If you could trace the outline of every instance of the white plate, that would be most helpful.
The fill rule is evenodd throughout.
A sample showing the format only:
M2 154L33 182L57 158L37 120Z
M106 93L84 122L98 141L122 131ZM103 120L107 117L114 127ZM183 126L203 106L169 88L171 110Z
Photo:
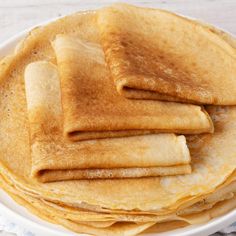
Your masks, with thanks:
M76 234L63 228L63 227L49 223L40 219L29 212L24 208L15 203L9 196L0 189L0 218L3 217L12 225L12 231L19 231L28 233L24 235L37 236L54 236L83 235L81 234ZM213 219L207 223L203 224L193 225L183 228L162 233L156 234L147 234L144 236L168 236L172 235L179 236L206 236L224 228L236 221L236 208L226 215ZM4 56L13 51L14 48L17 43L26 36L27 32L29 32L32 28L21 32L0 45L0 59ZM52 20L39 24L40 25L44 25Z

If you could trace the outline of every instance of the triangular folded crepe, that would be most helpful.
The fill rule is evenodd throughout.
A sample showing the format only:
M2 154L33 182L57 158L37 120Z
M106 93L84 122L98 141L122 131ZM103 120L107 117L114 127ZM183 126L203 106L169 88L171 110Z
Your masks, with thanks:
M173 134L162 134L109 139L75 142L67 142L62 133L62 123L61 100L59 78L56 66L51 63L44 61L39 61L28 65L25 71L25 84L31 139L32 163L32 175L41 181L46 182L51 181L77 179L106 178L119 178L184 174L191 172L189 152L185 140L185 136L176 136Z
M100 29L101 37L101 41L105 54L106 60L113 76L118 92L129 98L139 98L189 102L199 104L236 105L236 51L227 40L220 36L210 28L196 22L163 10L141 8L125 4L114 4L113 6L101 9L98 18L98 25Z
M64 133L72 140L77 140L99 138L122 136L130 136L139 134L163 132L192 133L211 132L213 128L210 118L203 108L193 105L154 101L129 100L119 95L116 90L114 83L110 77L110 73L105 65L104 55L100 45L84 41L78 38L59 34L53 44L57 59L58 68L60 73L62 95L62 99L64 122Z

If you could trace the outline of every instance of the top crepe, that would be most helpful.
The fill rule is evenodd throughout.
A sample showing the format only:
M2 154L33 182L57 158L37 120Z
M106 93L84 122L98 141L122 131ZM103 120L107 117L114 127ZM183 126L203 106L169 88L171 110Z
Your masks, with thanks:
M193 21L163 10L141 8L124 4L115 4L110 7L105 8L100 11L98 18L98 25L100 29L101 37L101 41L105 54L106 60L109 66L118 91L125 96L131 98L139 98L154 99L174 101L185 101L193 103L225 105L236 105L236 50L223 38L216 34L213 30Z
M77 37L71 37L67 35L58 35L53 43L60 75L64 124L64 134L71 140L80 140L101 138L123 136L130 136L139 134L165 132L185 133L190 134L196 133L213 132L213 125L209 116L204 109L195 105L175 103L171 102L131 100L119 95L110 76L110 73L105 64L104 55L100 45Z

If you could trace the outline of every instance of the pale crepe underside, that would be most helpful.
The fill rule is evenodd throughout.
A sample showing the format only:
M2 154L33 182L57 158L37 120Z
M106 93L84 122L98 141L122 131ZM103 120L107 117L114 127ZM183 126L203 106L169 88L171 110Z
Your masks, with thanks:
M113 76L118 92L129 98L141 98L174 101L179 101L195 103L226 105L236 105L236 50L226 38L220 36L213 30L197 22L174 14L170 12L157 9L150 9L137 7L126 4L115 4L110 7L105 8L100 11L98 18L98 25L100 29L101 37L101 41L105 54L106 60Z
M205 194L213 192L217 187L222 185L234 171L236 166L236 107L213 107L207 108L213 118L216 130L214 134L190 136L189 144L191 147L191 152L193 164L193 172L189 175L178 177L148 178L118 180L74 181L58 182L45 184L41 184L30 178L31 166L31 160L29 139L29 127L25 96L25 89L23 77L25 66L31 62L38 60L48 60L55 63L55 58L49 41L53 40L56 34L65 33L77 36L92 42L98 42L94 30L94 25L96 22L96 13L77 14L64 18L48 25L34 30L21 45L14 57L9 57L1 63L0 71L0 108L1 112L0 127L0 163L1 173L12 181L18 188L43 199L70 204L78 204L85 203L90 206L96 207L100 210L109 210L113 211L118 210L139 212L144 211L155 212L155 214L162 214L166 212L175 212L177 208L195 200Z
M186 142L185 137L172 134L161 134L97 140L78 142L69 142L63 137L61 100L59 78L56 66L51 63L44 61L40 61L29 64L26 68L25 73L25 83L28 112L30 127L32 158L32 176L43 182L47 182L59 180L86 179L111 178L134 178L148 176L162 176L169 175L186 174L191 172L190 160L190 156Z
M110 137L123 136L129 136L148 133L173 132L180 133L196 133L211 132L213 128L211 121L207 113L201 107L187 104L183 104L145 100L130 100L125 98L117 93L114 83L105 64L103 52L99 44L83 40L77 37L73 37L66 35L57 35L53 45L56 55L58 67L60 74L64 124L64 134L70 139L75 141L78 140Z

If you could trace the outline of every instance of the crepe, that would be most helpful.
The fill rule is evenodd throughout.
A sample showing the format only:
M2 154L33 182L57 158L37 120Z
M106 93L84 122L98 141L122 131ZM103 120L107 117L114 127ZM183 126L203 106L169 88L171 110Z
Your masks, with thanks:
M234 116L234 108L228 108L225 110L224 110L221 108L223 112L222 112L219 109L215 111L212 109L209 111L213 110L213 114L216 113L216 114L219 113L218 115L220 118L221 113L223 113L225 117L224 118L222 121L227 123L231 124L231 127L225 130L224 123L221 124L220 129L218 125L217 128L216 134L208 136L203 136L211 140L213 137L213 140L217 139L219 139L215 137L219 137L220 141L217 141L212 147L212 143L210 146L213 148L210 150L218 150L217 152L219 152L219 143L218 142L222 143L222 141L226 139L229 144L229 140L235 140L232 138L227 138L227 136L229 137L233 134L234 130L232 125L232 121ZM137 191L139 185L142 186L146 186L146 185L149 181L147 182L142 179L142 180L137 181L137 184L136 181L132 182L128 181L127 185L131 185L135 184L136 183L136 187L135 185L134 189L136 188ZM109 181L103 181L101 182L96 182L96 184L98 184L102 186L104 185L107 186L108 189L112 187L112 181L110 184ZM198 136L195 137L197 138L193 143L194 145L198 147L197 152L198 154L199 152L199 150L204 152L201 154L204 154L205 156L204 151L206 149L202 149L201 145L199 146L198 142L197 144L198 138ZM230 169L232 170L235 168L232 166L227 164L227 169L223 168L225 173L230 173ZM158 183L158 179L154 179L150 180L150 186L149 185L148 190L149 188L150 187L151 190L151 184L152 182L154 186ZM67 185L68 186L73 189L73 182L68 182ZM90 184L91 186L92 193L96 189L93 187L93 183L89 183L88 188ZM208 160L210 166L212 166L212 159L211 161L210 155ZM86 187L87 183L85 182L80 182L80 186L85 185ZM191 182L191 177L190 179L186 179L184 182L188 183ZM205 158L200 159L200 160L196 157L195 156L196 160L194 161L203 161ZM160 186L156 188L160 190L162 189L162 191L165 190L161 188L164 186ZM125 182L121 180L120 184L125 184ZM118 181L114 181L115 185L116 184L120 182ZM222 180L221 181L218 177L217 179L220 183ZM175 183L178 185L176 185L174 184L175 187L174 188L180 184ZM201 173L201 179L204 178ZM215 161L213 159L213 162L216 162L217 164L216 158ZM125 190L124 187L122 188L121 188L118 190L122 189ZM88 190L82 189L86 192ZM204 168L200 168L199 171L201 170ZM206 172L206 174L209 174L207 171ZM115 195L112 194L113 198ZM149 197L153 195L151 194L150 194ZM207 143L209 144L209 140ZM232 159L228 159L231 160L232 162ZM201 141L200 144L202 144ZM232 146L234 146L233 143ZM227 160L226 158L225 162ZM204 166L206 164L205 162ZM195 166L198 167L198 165ZM204 186L206 186L205 183ZM46 187L47 188L45 185L44 188ZM111 188L114 189L114 188L115 187ZM99 189L98 187L97 191ZM99 196L101 194L100 192ZM163 201L163 200L164 199L160 200ZM222 132L223 129L223 134ZM215 142L214 140L213 143ZM208 150L207 148L206 151ZM193 152L194 153L197 151ZM219 155L220 156L223 154ZM128 186L127 189L128 191ZM227 170L228 168L228 172Z
M190 202L189 206L185 206L185 208L177 210L174 214L165 215L161 216L157 216L154 214L146 214L144 211L142 215L137 212L131 215L129 211L124 214L110 213L109 214L90 211L76 207L69 207L65 205L54 203L43 199L36 196L32 196L17 188L11 180L7 178L0 175L0 185L5 191L13 193L11 194L16 194L28 199L32 202L37 202L48 209L50 209L61 216L74 221L81 222L93 223L97 222L97 227L106 227L106 225L110 225L114 222L122 221L129 222L151 222L149 221L161 222L169 220L174 220L181 219L177 216L183 217L210 209L216 204L220 202L234 198L236 193L236 183L235 179L232 183L225 183L223 187L217 188L214 192L204 196L198 199L196 203L192 204Z
M115 213L119 211L129 215L150 214L159 216L173 213L184 206L198 202L202 196L212 193L226 183L230 184L235 176L236 158L236 110L236 106L222 107L208 107L207 110L212 118L215 126L215 134L194 135L189 137L188 142L192 159L192 174L174 177L100 180L84 180L64 181L48 183L40 183L31 177L31 156L30 131L25 93L24 72L26 65L35 61L46 60L56 64L54 52L50 44L57 34L68 34L95 43L99 42L96 25L97 12L88 12L75 14L38 28L32 31L21 44L17 51L0 65L0 108L1 112L0 127L0 173L13 182L17 190L39 199L56 203L60 205L75 206L88 209L94 209L98 212L108 212ZM234 43L234 39L224 35L224 40L228 37ZM216 34L221 36L220 32L216 30ZM58 224L65 224L58 220Z
M148 101L130 100L123 97L118 94L111 78L110 73L105 64L103 52L100 45L74 37L66 35L57 35L53 45L56 55L58 68L60 73L65 137L75 141L79 140L123 136L129 136L138 134L168 132L185 133L192 133L213 132L213 126L208 114L199 106L160 102L156 101Z
M233 182L222 188L217 189L216 191L206 196L204 196L200 199L196 203L185 208L177 211L173 214L159 216L143 214L144 215L129 215L129 211L125 214L108 213L103 213L93 212L85 210L78 208L74 208L68 207L64 205L60 205L51 203L42 199L38 199L22 192L23 191L18 190L13 186L6 186L6 181L10 185L9 181L0 176L0 184L3 188L12 193L25 197L34 203L38 202L37 206L42 206L46 207L46 209L51 211L54 215L56 214L67 219L68 219L85 224L90 224L95 225L100 228L107 227L119 221L120 222L159 222L157 223L175 220L184 220L190 224L193 222L187 219L194 214L199 213L212 208L217 204L221 202L235 198L236 188L236 181ZM199 223L204 222L204 218L198 218ZM202 220L202 222L199 221Z
M60 180L83 179L114 178L132 178L136 177L186 174L191 172L190 160L191 160L186 141L184 136L177 136L173 134L165 134L149 135L123 138L105 139L72 143L67 141L63 136L62 125L62 118L61 99L59 77L56 66L51 63L44 61L39 61L30 64L26 67L25 74L25 85L28 113L30 125L32 165L32 176L43 182L47 182Z
M32 199L32 198L27 196L23 196L10 192L6 189L8 193L18 204L22 205L35 215L48 222L55 224L60 224L65 227L75 232L82 233L93 234L91 235L101 236L105 235L109 236L121 236L125 235L129 236L136 235L140 233L151 226L155 224L154 222L142 223L128 223L124 222L124 223L113 224L109 226L105 227L99 227L100 224L96 222L91 222L92 226L88 223L84 222L78 222L67 219L59 216L49 209L44 207L42 203L36 199ZM38 211L39 207L41 210L43 207L43 211Z
M65 213L61 213L56 209L51 208L47 206L42 202L38 199L34 198L15 190L13 186L8 183L0 175L0 186L4 188L13 199L17 201L21 205L23 205L33 213L45 220L55 223L56 219L60 222L73 222L73 225L76 226L77 232L88 233L92 233L95 235L99 235L106 232L109 235L114 235L124 234L124 231L130 235L135 235L139 233L150 226L155 224L155 226L151 228L148 232L160 232L160 228L163 230L169 230L175 226L185 226L189 224L198 223L202 223L209 220L213 217L215 217L223 214L235 207L236 202L235 197L229 200L225 200L217 204L209 209L196 214L192 214L185 216L177 217L173 216L167 219L156 224L155 221L144 223L138 223L134 224L126 222L114 222L109 221L103 222L97 221L93 222L79 221L75 219L71 219ZM37 208L43 209L43 211L38 211ZM63 224L61 225L67 226L67 224ZM113 227L119 225L119 231L118 227ZM72 228L69 229L75 230L74 227Z
M196 22L163 10L142 8L133 6L126 4L115 4L111 6L101 9L98 18L98 24L101 35L101 41L107 62L119 93L128 98L155 99L160 100L188 102L195 104L236 105L236 82L235 78L236 70L236 51L229 42L210 29Z

